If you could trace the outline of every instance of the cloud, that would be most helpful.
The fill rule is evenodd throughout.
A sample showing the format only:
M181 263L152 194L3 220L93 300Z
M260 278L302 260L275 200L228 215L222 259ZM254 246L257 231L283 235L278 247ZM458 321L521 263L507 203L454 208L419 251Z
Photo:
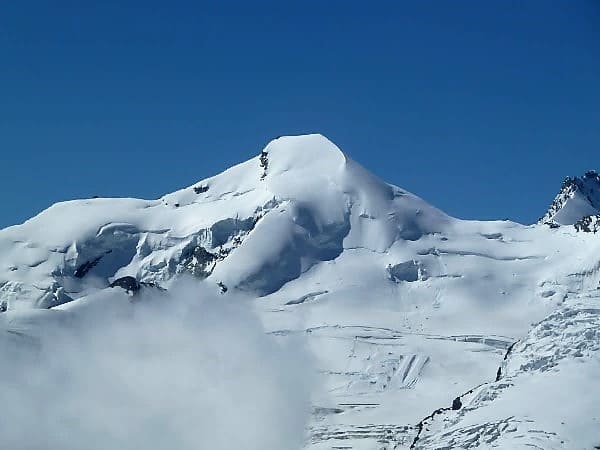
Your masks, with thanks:
M85 450L132 449L290 450L302 447L310 408L312 370L309 356L300 342L282 342L264 333L261 322L251 309L249 299L214 294L202 284L182 280L166 294L146 293L132 305L120 289L110 289L67 311L48 311L39 319L25 323L18 335L1 330L0 349L5 356L0 367L0 448L16 450ZM42 345L26 337L35 333Z

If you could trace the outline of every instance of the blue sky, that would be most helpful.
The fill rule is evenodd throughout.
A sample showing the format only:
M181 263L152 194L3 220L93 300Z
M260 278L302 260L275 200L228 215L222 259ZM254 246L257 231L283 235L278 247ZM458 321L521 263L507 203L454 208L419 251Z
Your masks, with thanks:
M97 195L154 198L211 175L255 155L273 136L321 131L352 157L387 181L408 189L449 213L462 218L509 218L529 224L541 216L566 176L600 168L600 2L593 0L386 1L218 2L148 1L136 2L123 0L103 2L49 1L2 2L0 9L0 188L4 198L0 227L23 221L56 201Z

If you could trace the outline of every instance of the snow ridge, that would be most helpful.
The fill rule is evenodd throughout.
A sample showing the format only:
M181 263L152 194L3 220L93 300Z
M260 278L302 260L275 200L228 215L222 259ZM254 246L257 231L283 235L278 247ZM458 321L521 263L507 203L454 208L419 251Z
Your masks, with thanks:
M588 171L581 177L567 177L563 182L560 190L549 208L545 214L539 221L541 223L564 225L571 225L583 218L587 216L596 215L600 214L600 175L595 171Z

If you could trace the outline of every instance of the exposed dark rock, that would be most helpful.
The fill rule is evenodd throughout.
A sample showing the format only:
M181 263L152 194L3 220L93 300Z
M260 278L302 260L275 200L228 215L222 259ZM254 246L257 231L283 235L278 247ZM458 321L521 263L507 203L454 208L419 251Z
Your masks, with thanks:
M260 167L263 168L263 173L261 176L261 180L265 178L267 174L268 164L268 152L262 151L260 155Z
M177 208L181 206L180 205L179 203L175 203L174 206L175 207Z
M425 270L419 262L412 260L393 265L388 265L387 269L390 279L395 282L400 282L404 281L409 282L428 279Z
M94 267L98 264L104 255L101 255L89 261L87 261L82 264L76 269L74 273L74 277L78 278L82 278Z
M209 186L207 185L199 185L201 186L197 186L193 187L194 192L197 194L199 194L207 192L209 190Z
M0 313L6 312L8 309L8 304L6 300L3 300L0 304Z
M140 283L134 277L130 276L126 276L117 279L110 283L110 287L120 287L128 292L135 293L139 291L141 287Z
M515 341L508 347L503 358L505 362L508 358L517 342L518 341ZM495 381L498 382L502 377L502 366L499 366L497 370Z
M507 350L504 356L503 360L507 360L509 355L510 355L514 347L517 343L517 341L516 341L510 345Z
M219 287L222 294L226 293L228 290L227 286L222 282L219 282L217 283Z
M214 264L218 256L210 252L203 247L198 245L187 246L182 252L180 263L182 268L193 275L202 279L205 278L211 274L214 268Z
M576 231L582 232L586 232L595 233L600 231L600 215L592 215L590 216L586 216L577 221L574 225Z
M460 399L460 397L456 397L453 401L452 406L452 410L458 410L462 407L462 403Z
M229 247L229 248L220 247L217 255L219 260L223 260L224 259L230 254L233 249L234 248ZM236 244L235 240L234 243L235 244Z

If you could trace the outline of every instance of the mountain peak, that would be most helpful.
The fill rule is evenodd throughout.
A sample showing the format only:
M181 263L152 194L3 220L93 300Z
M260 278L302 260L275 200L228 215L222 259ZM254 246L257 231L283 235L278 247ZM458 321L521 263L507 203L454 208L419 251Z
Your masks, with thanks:
M334 260L347 249L363 249L382 254L399 241L415 241L424 236L439 232L453 220L416 196L384 182L347 156L330 140L319 134L280 137L272 141L256 156L223 172L155 200L123 199L87 199L56 204L25 223L0 232L0 248L11 266L0 267L0 294L5 291L20 302L44 307L56 305L85 295L87 273L101 280L107 286L118 278L131 277L138 281L162 286L179 273L189 272L201 278L211 277L228 286L263 294L272 293L320 262Z
M321 173L326 172L333 174L342 169L347 160L346 156L331 140L320 134L310 134L294 136L282 136L270 141L261 153L261 166L269 166L267 171L265 167L264 178L268 175L278 175L291 169L298 170L308 170Z
M328 152L341 153L341 150L328 138L322 134L318 133L308 133L310 134L292 135L284 135L276 137L269 142L264 149L264 151L285 151L290 152L299 151L303 153L305 152L306 148L312 148L321 152Z
M600 214L600 174L593 170L589 170L581 177L568 177L564 179L559 192L544 216L540 219L540 223L554 223L562 225L571 225L585 217Z

